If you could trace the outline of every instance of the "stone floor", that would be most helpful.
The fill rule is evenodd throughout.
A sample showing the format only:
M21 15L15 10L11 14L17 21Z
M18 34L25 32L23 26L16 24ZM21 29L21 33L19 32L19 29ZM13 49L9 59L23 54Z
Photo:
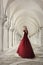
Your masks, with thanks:
M32 59L24 59L20 57L16 54L14 50L10 51L12 50L9 51L5 52L7 51L0 53L0 65L43 65L43 56L36 55L36 58Z

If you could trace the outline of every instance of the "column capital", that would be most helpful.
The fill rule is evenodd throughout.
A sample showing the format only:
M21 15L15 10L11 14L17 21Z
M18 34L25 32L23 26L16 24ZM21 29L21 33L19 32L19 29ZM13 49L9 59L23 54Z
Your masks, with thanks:
M3 24L7 21L7 17L5 13L3 17L0 17L0 24L5 25Z
M14 30L14 27L11 26L10 29L13 33Z
M10 27L11 26L9 21L5 22L5 26L8 30Z

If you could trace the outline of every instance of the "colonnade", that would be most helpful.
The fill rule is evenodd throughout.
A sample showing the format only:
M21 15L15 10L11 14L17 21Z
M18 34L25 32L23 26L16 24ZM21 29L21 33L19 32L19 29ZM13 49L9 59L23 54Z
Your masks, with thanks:
M17 32L15 32L14 27L13 29L7 20L6 16L5 18L6 20L3 21L5 22L1 22L0 25L0 51L3 51L9 49L9 48L13 48L16 44L15 45L16 41L15 38L18 38L16 36L18 35ZM0 21L1 21L1 20L0 19ZM15 34L16 34L16 35L15 36ZM20 36L18 36L18 37L19 37Z
M7 17L5 13L3 20L1 17L0 22L0 51L8 50L9 48L13 48L14 46L14 48L18 45L18 41L17 40L19 39L17 38L21 36L19 34L16 30L15 32L15 28L12 27L10 23L7 19ZM42 49L43 45L43 28L41 28L41 32L40 30L41 33L42 34L38 33L40 37L40 42L37 43L41 43L41 51L43 48ZM36 39L36 41L37 41L37 40ZM17 43L17 44L16 45L16 43Z

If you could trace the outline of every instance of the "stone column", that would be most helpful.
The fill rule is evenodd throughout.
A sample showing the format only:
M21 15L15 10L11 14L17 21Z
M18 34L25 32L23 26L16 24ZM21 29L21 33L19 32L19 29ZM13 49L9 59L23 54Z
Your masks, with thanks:
M2 28L3 30L2 26L2 22L1 24L0 22L0 51L4 50L3 49L3 34L2 36L3 33ZM1 22L1 19L0 21Z
M43 27L41 30L41 45L43 49Z
M9 38L10 38L9 41L9 47L12 48L13 46L13 32L14 30L11 26L10 28L9 32L10 30L9 35L10 35Z
M3 26L4 28L4 23L5 23L7 19L6 15L4 15L3 18L0 18L0 50L3 51L3 35L4 31Z
M3 2L3 0L0 0L0 51L3 51L3 32L4 34L3 29L4 23L6 22L7 18L6 17L6 13L4 13Z
M6 49L10 48L9 47L9 30L10 26L9 22L6 22L5 24L5 28L4 39L4 47L6 44Z
M14 29L13 36L13 48L15 45L15 31Z
M39 53L40 51L39 56L42 57L43 57L43 27L39 28L41 29L41 47L39 49Z
M43 27L40 27L41 33L41 47L39 48L40 50L39 49L40 53L39 53L42 57L43 55Z

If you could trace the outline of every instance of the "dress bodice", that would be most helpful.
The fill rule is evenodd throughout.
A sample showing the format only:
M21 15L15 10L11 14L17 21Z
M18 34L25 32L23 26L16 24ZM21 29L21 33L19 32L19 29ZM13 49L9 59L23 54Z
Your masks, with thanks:
M25 31L24 29L24 37L27 37L28 35L28 31Z

